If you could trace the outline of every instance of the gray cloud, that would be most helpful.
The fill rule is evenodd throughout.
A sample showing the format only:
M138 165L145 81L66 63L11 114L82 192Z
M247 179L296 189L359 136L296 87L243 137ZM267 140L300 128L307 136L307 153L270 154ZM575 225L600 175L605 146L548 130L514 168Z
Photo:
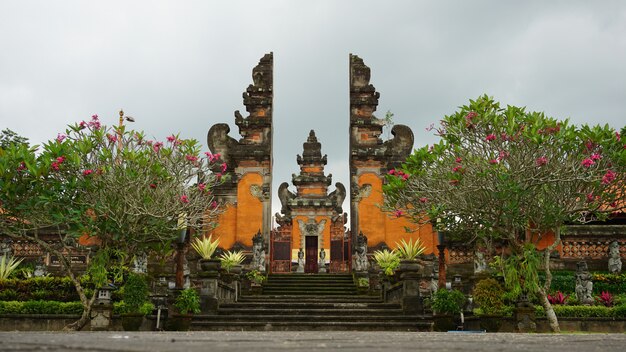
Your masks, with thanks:
M119 107L138 120L132 126L160 139L176 131L184 137L198 139L206 146L206 132L213 123L228 122L236 133L232 111L243 108L240 94L251 81L251 69L265 52L275 52L274 188L299 170L295 160L310 129L315 129L330 162L325 170L334 174L334 180L348 184L348 53L359 54L372 69L372 82L381 94L378 116L393 110L396 122L413 127L417 146L436 141L424 128L484 92L506 104L523 105L559 118L570 118L576 123L608 123L616 127L624 125L626 106L626 4L619 1L528 1L324 1L306 2L284 1L111 1L100 3L77 1L3 1L0 6L0 128L8 127L38 143L54 137L66 124L88 118L97 112L107 124L115 123ZM276 197L273 208L280 208Z

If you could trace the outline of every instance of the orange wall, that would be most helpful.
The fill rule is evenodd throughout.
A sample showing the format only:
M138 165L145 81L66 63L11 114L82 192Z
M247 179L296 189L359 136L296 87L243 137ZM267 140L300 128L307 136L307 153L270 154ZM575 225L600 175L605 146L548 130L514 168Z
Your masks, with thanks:
M403 239L407 241L410 239L414 240L419 238L426 247L426 253L436 253L437 238L430 225L424 225L418 228L405 217L398 218L391 214L381 211L380 206L383 202L382 179L373 173L364 173L359 178L359 185L370 184L372 188L371 194L366 198L362 199L359 204L359 228L368 238L368 247L374 247L384 241L390 248L397 248L396 243ZM410 233L405 230L405 226L415 231Z
M228 204L223 212L217 220L217 226L208 233L214 237L212 238L219 238L220 242L219 246L222 248L229 249L234 245L235 241L235 237L237 225L237 207L232 204Z
M245 173L238 183L237 196L237 227L235 236L235 240L246 246L252 246L252 238L256 233L262 229L263 215L263 204L257 197L253 196L250 190L250 186L255 185L262 187L263 183L263 177L258 173Z

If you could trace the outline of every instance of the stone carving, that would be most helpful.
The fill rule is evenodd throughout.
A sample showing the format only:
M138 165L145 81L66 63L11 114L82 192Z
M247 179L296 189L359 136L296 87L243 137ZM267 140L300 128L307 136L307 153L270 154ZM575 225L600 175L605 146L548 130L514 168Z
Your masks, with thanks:
M298 273L304 273L305 262L304 257L304 252L302 248L300 248L298 252L298 265L296 271Z
M10 239L4 239L0 244L0 256L5 256L3 257L8 258L13 255L12 242Z
M262 202L263 201L265 196L263 191L263 187L260 185L256 184L252 184L251 186L250 184L250 191L251 195L252 195L258 199Z
M352 184L353 194L353 199L355 202L359 202L361 200L370 196L372 189L372 185L370 184L363 184L363 185L359 187L359 185L355 183Z
M305 223L305 222L299 219L298 222L301 234L304 242L304 236L319 236L323 232L326 223L326 219L322 219L319 223L316 223L314 219L309 219L309 221Z
M343 211L342 205L346 197L346 189L345 187L342 183L338 182L335 185L336 189L332 192L329 195L329 197L336 205L335 211L340 214L344 212Z
M484 253L478 250L474 252L474 274L478 274L487 271L487 264Z
M137 255L136 255L133 261L133 269L132 269L134 273L142 274L146 274L148 271L148 258L146 253L143 252Z
M609 246L609 254L608 267L610 273L617 274L621 272L622 268L622 264L620 256L620 250L618 241L612 241Z
M388 141L384 142L386 148L385 153L389 158L396 160L405 160L408 155L412 152L414 141L414 135L411 129L407 126L400 124L393 126L391 133L394 137Z
M42 277L47 276L48 273L47 268L43 260L43 258L39 258L37 261L33 274L36 277Z
M230 163L229 152L239 146L239 142L233 138L228 135L230 128L228 124L224 123L219 123L212 126L209 130L207 136L207 143L211 151L216 154L219 153L222 159L228 164Z
M281 203L281 213L285 215L285 216L289 216L291 212L291 208L288 202L296 197L296 195L288 189L289 185L286 181L280 184L278 191L278 196Z
M266 264L264 243L262 235L259 230L253 238L253 256L251 266L251 270L257 270L261 272L265 272L265 268Z
M319 255L318 272L321 273L325 273L327 272L326 267L326 263L325 259L326 255L324 248L323 247L320 251Z
M367 256L367 237L361 233L357 237L356 244L353 257L353 267L356 272L363 272L368 270L369 266L369 262Z
M587 263L585 261L581 261L577 263L576 282L575 291L578 301L585 305L592 305L594 302L592 295L593 286L592 277L588 269Z

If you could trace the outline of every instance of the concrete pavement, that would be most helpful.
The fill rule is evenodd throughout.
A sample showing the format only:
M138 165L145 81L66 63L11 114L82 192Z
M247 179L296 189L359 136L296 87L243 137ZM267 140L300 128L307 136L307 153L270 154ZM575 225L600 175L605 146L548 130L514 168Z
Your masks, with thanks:
M495 334L392 332L356 332L306 331L302 332L110 332L81 332L73 333L51 332L0 332L0 351L158 351L357 351L361 352L378 351L509 351L590 352L594 351L611 352L623 351L626 345L626 334L517 334L501 333Z

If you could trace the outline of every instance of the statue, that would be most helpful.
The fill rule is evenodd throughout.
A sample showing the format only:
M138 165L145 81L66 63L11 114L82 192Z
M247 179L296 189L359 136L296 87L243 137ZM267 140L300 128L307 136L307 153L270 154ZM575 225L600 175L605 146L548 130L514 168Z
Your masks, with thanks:
M33 274L36 277L43 277L48 275L47 268L45 264L44 263L43 258L39 258L36 263L35 268Z
M265 252L262 234L261 235L260 230L253 238L253 255L251 265L251 270L257 270L260 272L265 272L265 265L266 261L265 256Z
M620 254L620 250L618 241L612 241L609 246L609 257L608 264L609 272L613 274L619 274L622 269L622 264Z
M474 274L478 274L487 271L487 264L484 253L479 250L476 250L474 254Z
M429 289L431 298L438 289L438 268L437 266L433 266L433 270L431 274L431 279L429 285Z
M591 305L595 302L592 296L593 284L591 274L589 273L587 263L583 261L577 263L576 282L575 290L576 296L580 303L584 305Z
M298 252L298 264L296 272L299 273L304 273L304 268L305 264L304 257L304 252L302 248L300 248Z
M318 272L321 273L325 273L327 272L326 268L326 264L325 260L326 254L324 249L323 247L320 251L319 255Z
M369 262L367 256L367 237L360 233L357 237L357 242L354 253L353 258L353 267L356 272L364 272L368 270L369 266Z
M145 274L149 271L147 269L148 259L146 253L142 252L134 258L133 263L133 272L136 273L141 274Z
M12 246L12 242L10 239L6 239L1 242L0 243L0 256L4 256L5 258L9 258L11 257L13 253Z

